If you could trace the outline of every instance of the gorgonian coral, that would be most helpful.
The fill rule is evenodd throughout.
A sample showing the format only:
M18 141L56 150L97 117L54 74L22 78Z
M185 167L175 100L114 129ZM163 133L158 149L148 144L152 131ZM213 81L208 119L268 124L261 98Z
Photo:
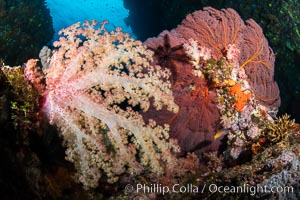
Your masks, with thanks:
M190 38L189 42L184 44L187 53L191 59L191 62L195 68L194 73L199 79L204 78L210 83L210 87L216 90L217 96L217 106L220 112L221 116L220 118L223 129L217 132L214 138L216 139L225 134L227 134L227 141L228 147L225 153L226 157L230 157L236 159L244 152L248 150L251 145L252 153L255 142L258 138L263 135L264 124L273 123L274 119L273 107L266 107L264 103L257 98L256 91L249 82L249 77L244 69L244 65L240 65L239 60L241 52L239 48L234 44L228 45L223 52L223 56L218 60L211 58L202 52L206 48L199 45L197 42Z
M217 10L206 6L202 11L197 11L187 16L182 22L172 33L178 35L186 40L192 38L197 41L199 45L210 49L213 58L219 60L226 52L228 45L234 45L239 49L240 53L238 59L239 65L244 68L249 78L249 81L251 86L255 92L256 99L265 105L277 109L280 104L279 90L277 84L274 80L274 54L271 48L269 48L268 42L264 36L261 28L255 21L251 19L244 22L238 14L232 9L227 9Z
M216 103L216 91L210 90L208 81L203 77L198 77L198 71L193 67L199 63L190 64L191 60L190 58L189 62L180 62L174 61L173 67L177 72L176 81L172 86L175 99L175 103L179 105L179 113L172 113L164 109L158 112L154 109L151 109L143 115L146 120L153 118L160 124L166 123L170 124L170 136L177 139L183 152L198 150L206 150L218 148L218 144L215 143L213 139L213 134L220 128L219 121L220 115ZM145 44L152 49L157 49L164 41L164 35L169 34L169 42L171 46L177 46L186 43L171 32L163 31L158 38L151 38L145 41ZM202 50L202 52L196 52L195 56L200 55L205 59L210 57L210 52L207 48Z
M105 28L105 22L96 30L96 21L81 24L77 23L61 31L62 37L53 44L55 48L52 52L48 68L44 70L46 83L44 95L45 102L42 109L51 123L59 127L66 147L66 158L75 164L78 180L88 187L96 187L101 176L106 177L108 182L116 182L119 176L125 174L138 175L145 171L161 176L166 171L175 170L178 160L174 153L180 151L174 140L168 138L169 126L158 126L152 119L147 125L138 111L147 111L150 105L157 109L165 108L172 112L177 112L178 108L174 101L170 83L161 81L169 78L169 72L151 64L153 53L145 48L140 42L130 38L128 34L122 33L120 28L115 31L107 32ZM33 72L32 61L27 64L27 73Z
M253 20L243 21L239 15L232 9L217 10L209 7L202 10L189 14L174 30L164 31L156 38L150 38L144 43L152 49L157 48L162 45L164 35L168 34L170 46L176 46L182 44L190 59L190 64L181 63L174 66L177 72L177 83L172 88L176 102L179 106L179 112L175 114L164 112L158 113L154 111L144 114L145 118L154 118L160 121L169 123L171 127L170 135L178 139L184 151L193 151L200 144L207 143L206 148L201 147L201 151L218 149L219 142L214 140L214 135L221 127L234 130L234 136L230 140L234 143L239 143L239 150L229 153L236 159L241 152L245 143L238 140L237 135L245 135L240 132L247 132L245 137L252 138L258 135L257 126L250 125L252 113L259 113L259 109L264 110L269 118L274 117L280 103L279 91L274 78L274 53L269 47L261 29ZM243 137L241 141L247 141ZM206 84L196 84L201 82Z

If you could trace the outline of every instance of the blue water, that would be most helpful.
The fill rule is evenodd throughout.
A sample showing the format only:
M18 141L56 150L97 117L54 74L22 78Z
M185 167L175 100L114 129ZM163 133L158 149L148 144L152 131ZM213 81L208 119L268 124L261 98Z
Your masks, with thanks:
M125 24L124 20L128 15L129 11L124 8L122 0L46 0L47 5L50 10L50 13L53 19L53 24L55 32L54 40L58 39L58 31L71 25L79 21L83 22L86 20L97 20L100 22L106 20L110 21L110 25L106 28L111 29L118 27L122 27L123 31L129 33L133 38L134 36L130 27Z

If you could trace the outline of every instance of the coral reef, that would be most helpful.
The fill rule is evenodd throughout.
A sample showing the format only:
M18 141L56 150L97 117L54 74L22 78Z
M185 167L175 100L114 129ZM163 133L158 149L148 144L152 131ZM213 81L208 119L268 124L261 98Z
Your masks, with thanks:
M152 0L145 3L135 0L124 0L124 5L130 10L127 22L138 37L143 40L155 36L165 29L169 30L178 25L186 15L197 10L203 9L204 7L209 6L219 9L226 8L233 8L240 14L243 19L253 18L262 28L264 33L276 55L276 59L275 78L279 86L281 92L280 94L282 102L281 106L279 110L280 114L288 113L294 118L296 118L296 122L300 123L299 104L300 97L299 78L300 73L299 62L299 55L300 39L299 35L300 29L300 4L295 0L287 0L279 1L273 0L269 1L251 0L244 1L240 0L233 1L229 0L217 0L213 1L203 0L199 1L189 0L179 0L175 1L169 0Z
M298 199L300 196L299 188L300 188L299 180L300 170L299 171L300 164L299 155L298 155L291 151L284 150L278 157L272 160L264 165L271 169L282 168L282 170L277 173L275 173L270 177L264 180L260 183L261 187L267 188L267 190L272 191L272 188L277 187L280 192L274 193L270 195L270 194L259 193L257 196L260 198L264 197L282 199Z
M299 175L300 153L300 135L299 128L289 129L287 139L284 146L279 143L272 144L263 149L253 156L249 162L232 165L228 161L224 156L214 152L204 153L200 161L200 166L197 174L190 177L185 181L199 187L199 191L194 193L169 193L162 195L152 193L130 194L120 194L116 195L111 199L127 199L131 197L146 199L173 199L177 200L184 199L233 199L299 199L300 195ZM218 186L218 191L216 190Z
M236 158L240 154L247 138L255 138L259 133L259 124L251 126L251 116L261 109L265 111L269 120L273 118L280 104L279 90L273 78L274 72L274 54L269 47L260 27L252 20L247 20L245 24L238 14L232 9L224 9L220 11L205 7L203 11L197 11L187 16L177 28L170 31L164 31L156 38L151 38L143 42L152 50L160 47L164 40L165 35L169 34L168 39L171 46L183 45L187 54L190 58L190 63L182 62L174 62L173 67L177 75L176 82L171 85L174 93L175 101L179 106L179 112L175 114L166 111L158 112L151 110L144 115L145 119L153 118L162 123L169 123L171 127L170 136L178 139L183 151L194 151L199 149L202 151L218 149L220 142L215 140L214 135L221 128L234 130L234 137L229 133L229 138L240 148L233 148L231 155ZM247 131L247 136L241 136L243 131ZM243 138L237 139L237 134Z
M100 24L95 21L75 24L60 31L61 37L53 44L54 48L44 47L40 53L40 59L30 59L21 67L9 67L0 62L0 125L5 128L0 135L0 153L6 161L0 169L10 172L6 175L1 173L0 194L5 193L7 198L12 198L19 191L24 198L31 199L222 199L252 199L256 198L271 199L299 199L300 133L300 126L287 115L277 116L277 111L280 104L279 91L274 78L274 53L269 47L260 27L252 20L243 21L233 9L216 10L209 7L188 15L178 27L170 31L164 31L156 38L150 38L145 43L132 39L119 28L109 32L105 28L107 21ZM202 188L202 192L184 192L162 193L157 191L137 192L137 184L169 186L180 185ZM230 187L230 192L221 191L213 192L207 186ZM267 192L276 187L290 190L276 193ZM245 187L249 189L237 193L234 189Z
M256 99L256 94L249 83L249 79L243 66L240 66L239 62L240 50L234 45L229 45L223 53L223 57L218 61L215 60L208 55L202 53L205 47L200 47L197 42L191 39L184 46L188 55L192 58L191 62L195 68L194 74L198 76L203 77L210 83L210 88L214 88L217 94L217 103L216 103L221 115L220 119L223 130L215 135L214 140L227 133L227 140L228 147L225 155L232 157L233 159L237 159L242 153L248 150L247 146L252 143L261 135L263 129L263 124L273 121L273 109L267 107L260 101ZM265 115L261 115L263 111Z
M6 78L1 69L0 71L0 85L1 89L0 94L0 112L1 110L0 117L0 124L1 126L6 124L9 118L8 114L9 112L8 92L8 90ZM2 68L3 67L2 65L3 63L0 63L0 67ZM0 61L1 62L1 59Z
M30 1L24 0L16 1L4 0L0 0L0 18L1 16L0 25L0 41L1 45L0 50L0 56L4 61L7 64L11 66L21 65L29 59L32 58L37 57L39 52L41 48L45 45L52 39L54 32L52 25L52 20L49 9L46 6L45 0L38 0Z
M1 89L0 98L0 110L1 114L0 123L1 127L0 142L0 150L3 161L0 166L0 195L1 199L56 199L61 197L62 193L71 187L76 187L80 192L80 186L70 181L73 170L65 166L63 155L56 151L60 148L60 143L58 139L56 141L52 138L57 138L53 133L47 132L43 132L43 123L39 115L39 105L40 94L30 82L24 71L24 67L19 66L15 67L8 66L1 63L0 78L0 85ZM60 178L64 178L67 184L60 184L64 182ZM58 174L57 171L64 171L64 174ZM55 162L59 162L60 166L53 164Z
M8 101L10 109L10 116L13 123L14 127L17 132L22 134L23 139L27 137L28 132L38 127L39 120L37 115L39 108L39 98L40 96L33 86L29 84L29 82L24 74L24 70L19 66L17 67L1 66L1 70L5 77L4 79L8 85L7 89L9 89L8 96L2 98L6 98Z
M240 187L245 187L248 189L232 193L218 192L212 193L208 190L198 196L198 198L221 199L292 199L297 199L300 197L299 188L299 163L300 159L299 155L300 145L299 128L290 128L287 132L287 138L278 143L269 145L259 151L249 162L242 164L228 165L225 158L221 155L216 156L208 154L200 161L201 165L200 168L202 172L195 176L200 186L214 184L219 186ZM272 187L273 191L278 190L278 192L270 192ZM194 197L190 197L192 200Z

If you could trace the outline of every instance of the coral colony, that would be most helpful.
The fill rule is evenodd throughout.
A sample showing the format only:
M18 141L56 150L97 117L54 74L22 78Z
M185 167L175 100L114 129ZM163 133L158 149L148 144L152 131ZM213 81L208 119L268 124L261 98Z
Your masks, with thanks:
M38 74L36 60L30 60L26 63L25 74L43 94L44 102L42 109L51 123L59 127L63 136L66 148L66 159L74 163L78 172L77 179L87 187L96 187L103 172L108 178L108 182L112 183L118 181L118 175L125 173L139 175L146 169L158 175L165 174L164 170L174 171L176 165L185 160L176 158L175 153L180 151L174 140L169 138L168 132L169 128L167 124L163 126L157 126L154 120L145 125L140 113L133 109L138 108L142 112L147 111L151 103L156 109L160 109L165 105L170 112L178 112L178 107L174 102L169 81L162 81L169 78L169 70L163 70L157 65L151 65L153 53L139 42L132 39L118 29L109 33L105 29L105 22L97 29L93 28L98 24L94 21L81 24L77 23L61 31L64 36L53 45L58 48L53 51L47 67L43 72ZM45 90L41 90L45 87L35 81L40 79L46 79Z
M177 72L177 81L172 85L175 101L180 107L179 112L175 113L154 111L146 114L147 118L153 118L159 123L170 123L170 136L178 139L183 151L193 150L200 144L206 141L206 146L200 146L201 150L217 150L220 144L215 140L214 134L223 129L222 133L227 133L230 144L228 149L230 156L237 158L248 141L258 136L261 131L261 122L254 119L267 120L273 120L280 103L279 90L273 78L274 70L274 55L267 42L260 27L252 20L248 20L245 24L236 12L230 9L220 11L210 8L205 8L204 11L197 11L187 16L177 28L171 31L164 31L156 38L150 38L144 43L152 49L159 48L164 41L164 37L168 34L170 46L176 46L183 43L186 55L190 58L189 62L178 62L173 66Z
M294 122L285 116L276 120L276 113L280 104L279 91L276 83L273 78L274 70L274 53L269 47L260 27L252 20L244 22L233 9L216 10L211 7L188 15L176 29L162 32L157 38L150 38L143 43L133 39L119 28L109 33L105 28L106 21L99 25L94 21L88 21L82 24L77 23L61 31L61 37L54 44L54 50L43 48L42 56L43 70L38 66L38 60L32 59L25 64L24 75L39 93L41 97L40 113L46 117L49 123L57 128L62 136L67 160L73 163L76 169L75 179L83 184L85 188L96 188L101 182L112 183L124 180L124 176L136 181L140 176L149 177L145 181L166 185L184 180L185 175L197 172L199 152L218 150L223 137L227 138L226 148L222 153L225 159L237 160L244 151L252 150L253 154L257 154L257 144L263 145L266 139L271 144L285 140L291 129L295 128ZM4 67L3 72L10 67Z

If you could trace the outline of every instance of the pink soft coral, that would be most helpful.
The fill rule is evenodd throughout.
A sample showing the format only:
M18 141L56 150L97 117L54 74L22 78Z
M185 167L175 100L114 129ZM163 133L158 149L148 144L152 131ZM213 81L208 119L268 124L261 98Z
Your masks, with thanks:
M95 30L96 22L81 24L77 23L60 32L64 36L54 43L54 47L48 68L44 70L46 83L43 110L51 123L59 127L63 136L66 149L66 158L75 164L78 180L87 187L96 187L102 174L106 175L109 182L115 182L119 176L125 173L136 175L140 174L144 169L155 174L163 174L165 170L175 169L178 160L173 152L178 152L179 148L174 141L168 139L168 126L158 126L151 120L149 124L145 124L142 117L135 109L146 111L152 103L156 109L166 108L171 112L176 112L178 108L174 101L170 83L161 81L168 78L169 72L151 64L153 54L142 45L140 41L133 40L119 29L110 33L105 30L104 22L100 28ZM31 60L28 64L28 72L33 69Z

